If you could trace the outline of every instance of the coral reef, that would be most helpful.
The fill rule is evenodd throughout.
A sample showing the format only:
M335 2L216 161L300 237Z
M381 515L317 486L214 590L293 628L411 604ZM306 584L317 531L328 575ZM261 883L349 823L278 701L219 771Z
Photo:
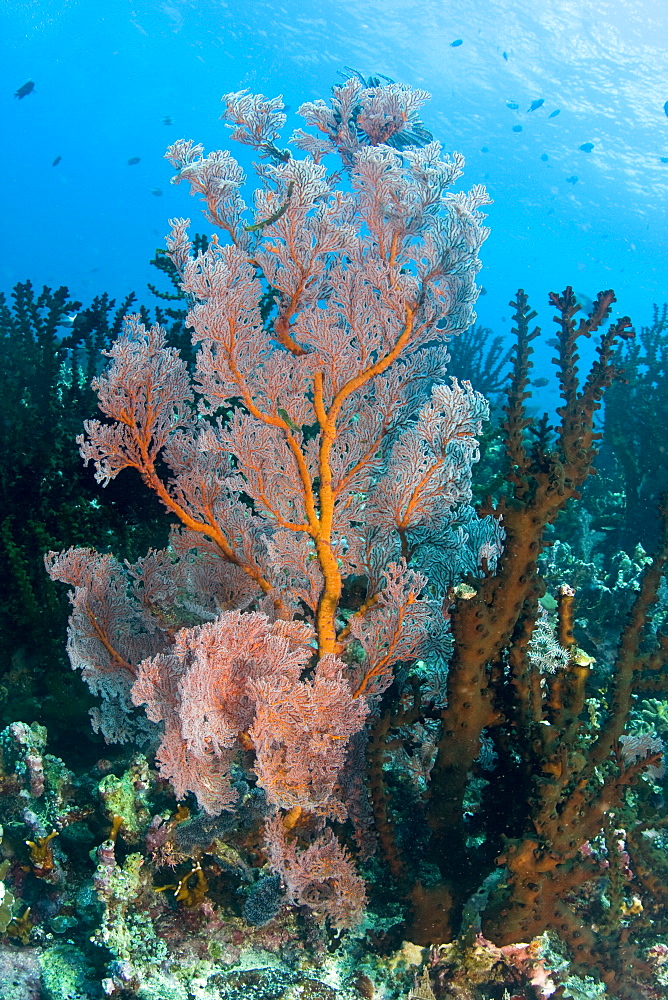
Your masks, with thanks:
M558 326L557 369L562 400L554 425L528 415L534 316L522 289L513 301L515 339L501 426L487 437L484 480L492 494L475 505L473 482L489 407L478 386L447 375L448 343L460 335L474 376L495 392L505 360L499 343L472 325L486 194L449 191L463 169L460 156L445 157L417 114L427 94L357 74L323 100L301 106L306 125L281 149L282 103L243 92L226 95L224 118L236 140L259 155L252 213L242 199L245 172L231 154L180 140L167 151L180 181L201 197L217 236L190 242L187 220L173 220L167 253L156 258L180 301L160 314L171 329L148 325L146 311L126 319L93 382L103 419L88 418L77 443L103 486L133 476L167 513L151 530L170 539L143 556L121 544L117 557L90 531L99 551L66 539L45 558L49 575L71 586L68 654L93 696L92 726L109 745L109 757L72 769L46 750L46 729L15 721L1 733L0 966L29 996L222 999L240 996L399 997L475 1000L596 995L632 1000L660 997L668 938L662 734L668 731L664 565L668 559L668 514L662 505L652 552L605 565L597 555L592 511L574 525L598 450L596 416L605 394L621 384L623 360L637 361L628 318L607 323L615 295L601 291L584 319L571 288L550 297ZM53 304L48 356L68 364L85 392L80 360L62 351L54 332L65 300ZM596 335L597 357L580 377L578 344Z

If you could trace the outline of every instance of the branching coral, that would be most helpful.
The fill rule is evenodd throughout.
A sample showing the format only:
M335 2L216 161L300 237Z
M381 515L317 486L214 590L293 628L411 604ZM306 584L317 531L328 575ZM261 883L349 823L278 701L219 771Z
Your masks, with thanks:
M441 880L432 886L413 881L415 869L398 848L380 764L393 745L404 743L416 722L435 710L414 694L412 708L390 709L377 724L369 749L376 820L389 865L414 906L413 941L447 940L459 924L458 907L481 886L480 867L494 862L505 870L501 881L491 882L478 903L484 935L500 945L529 939L551 927L568 943L577 962L623 989L623 966L610 967L609 951L621 948L619 935L597 944L593 930L568 901L584 883L604 879L603 861L582 850L606 830L610 815L624 806L626 789L658 761L651 749L625 760L620 739L627 724L633 692L666 689L667 638L643 645L668 552L667 534L645 572L621 639L607 691L604 718L592 733L587 697L594 660L576 646L573 630L574 591L562 587L554 646L560 653L549 660L536 655L537 624L545 619L537 604L544 590L535 562L546 541L544 532L570 498L577 499L596 452L593 418L604 390L619 373L612 356L616 339L627 334L628 320L617 321L601 337L596 360L582 386L577 379L576 337L589 335L602 324L613 300L612 293L601 293L592 315L575 326L575 299L569 289L561 296L551 296L561 326L559 364L563 400L553 445L545 428L530 444L525 410L532 332L526 297L520 292L515 303L517 344L505 423L508 489L494 509L489 503L483 509L503 517L506 538L496 571L451 592L449 606L454 647L444 692L445 707L437 713L442 726L427 794L425 816L432 832L423 854L440 866ZM490 738L497 757L477 803L472 807L472 784L484 774L481 752ZM626 948L624 962L634 958Z
M661 530L652 510L657 492L668 490L668 468L664 440L668 414L665 389L665 383L668 372L668 303L659 308L655 304L652 324L641 328L636 339L619 347L618 359L626 378L613 387L605 408L603 458L615 466L624 488L624 509L614 527L614 537L617 545L631 554L637 543L652 551Z
M604 390L618 374L612 359L614 345L630 326L628 319L619 320L601 336L597 360L581 388L577 379L577 338L595 333L607 317L614 297L612 292L600 293L592 316L576 325L577 304L570 288L561 297L552 295L561 329L559 356L560 380L564 404L559 411L561 419L554 450L544 437L529 446L524 435L529 424L525 409L532 341L540 331L528 329L533 314L521 290L514 304L517 340L505 427L510 494L499 501L494 513L503 520L505 532L504 551L495 573L488 573L472 594L452 601L451 612L454 652L449 667L446 708L441 715L443 727L437 761L432 775L430 825L444 857L456 858L464 849L463 800L469 773L479 751L482 731L498 723L503 714L498 675L504 653L511 643L528 643L536 616L535 606L542 589L536 568L547 524L554 522L567 500L574 498L590 471L595 452L593 418ZM514 686L522 711L530 711L526 672L519 661L514 667Z

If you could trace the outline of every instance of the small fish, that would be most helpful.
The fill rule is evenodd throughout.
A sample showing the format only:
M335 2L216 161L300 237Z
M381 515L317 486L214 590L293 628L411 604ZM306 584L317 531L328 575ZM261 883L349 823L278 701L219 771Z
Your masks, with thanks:
M127 164L131 166L134 165L138 164L140 161L140 157L136 156L135 156L128 159Z
M252 225L245 225L244 230L248 232L255 232L261 230L267 225L272 224L282 217L287 210L294 188L295 182L293 180L289 182L287 189L286 200L282 206L275 212L267 218Z
M549 379L542 377L544 378L538 378L531 381L530 383L533 387L537 388L541 388L549 384Z
M508 53L505 51L504 50L502 54L505 61L508 61Z
M660 157L660 162L664 163L668 163L668 157Z
M20 100L29 94L34 91L35 85L32 80L29 80L21 86L15 93L14 96Z
M560 343L558 339L556 338L552 338L546 341L547 346L557 349L560 347Z
M173 123L172 117L168 115L168 116L163 117L162 123L167 126L171 126Z
M515 102L511 101L507 101L506 104L507 107L512 110L516 110L519 108L519 104Z
M561 109L556 109L550 113L548 117L550 118L554 118L560 114Z
M558 603L552 595L547 592L543 597L539 598L538 602L545 610L550 611L554 611L558 608Z
M518 133L522 131L523 129L524 128L520 125L516 125L512 127L512 129L513 131Z
M544 104L544 99L537 99L532 102L530 106L527 110L527 113L533 112L539 108Z
M549 154L543 153L540 158L542 162L547 162L549 158L548 155Z
M667 117L668 115L668 101L666 101L663 107L664 107L664 111Z
M580 150L585 152L588 153L592 151L594 147L594 143L588 142L579 146Z
M463 40L461 39L457 39L450 43L451 48L452 47L458 47L462 45L463 44Z
M285 409L279 408L277 411L279 415L290 428L291 430L295 431L299 431L302 429L294 423Z
M578 179L577 175L573 175L565 179L567 182L573 184L577 183Z
M484 286L480 286L479 293L482 297L483 296L487 294L487 291L485 287Z
M161 189L156 187L156 188L151 189L151 194L157 197L162 196L162 192L163 193Z
M575 291L574 293L579 306L589 314L593 311L595 303L591 297L584 293Z
M52 167L56 166L61 162L62 158L59 154L58 156L56 156L52 163Z
M485 146L483 146L480 151L482 152L480 153L485 153L489 152L489 147Z

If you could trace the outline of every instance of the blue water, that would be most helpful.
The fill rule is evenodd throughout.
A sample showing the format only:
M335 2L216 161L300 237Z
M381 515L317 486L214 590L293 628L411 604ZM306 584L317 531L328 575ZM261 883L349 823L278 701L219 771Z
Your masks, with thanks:
M495 203L488 209L492 235L484 246L478 318L500 332L508 322L507 301L519 284L527 288L541 311L548 291L570 284L589 295L612 285L618 293L619 309L641 323L649 321L652 302L668 298L666 255L668 160L668 4L662 0L314 0L219 2L208 0L129 2L91 0L5 0L0 11L0 98L4 152L0 162L1 217L0 290L29 277L35 284L64 285L84 301L104 290L118 296L133 288L147 302L146 282L156 278L148 262L168 230L168 217L190 215L201 232L211 230L184 187L169 186L170 166L162 157L167 144L183 136L203 142L207 149L228 147L226 130L219 121L221 94L245 87L269 97L281 93L291 110L284 138L299 121L295 113L301 101L327 96L344 65L426 89L434 96L423 112L424 121L446 148L463 152L468 163L462 186L485 182ZM30 78L35 91L19 101L13 93Z

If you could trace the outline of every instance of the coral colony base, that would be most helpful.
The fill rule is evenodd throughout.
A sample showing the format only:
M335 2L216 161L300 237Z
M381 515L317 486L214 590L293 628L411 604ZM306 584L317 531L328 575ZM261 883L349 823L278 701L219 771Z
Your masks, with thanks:
M68 653L96 700L91 719L113 755L75 773L46 750L46 729L16 721L0 734L3 827L0 912L2 997L229 998L318 997L512 998L566 997L659 998L668 984L668 870L661 784L668 642L649 616L665 614L666 509L654 556L638 555L617 609L589 622L578 618L577 569L587 565L574 532L562 542L573 581L546 550L582 498L600 436L593 425L604 393L620 379L620 345L633 335L626 317L605 327L615 295L602 291L584 319L571 289L550 296L558 328L557 368L562 400L555 428L527 414L534 316L521 289L513 303L516 337L502 428L484 455L500 484L496 494L474 505L472 483L489 404L470 382L447 376L449 341L472 327L486 191L450 192L464 165L458 154L446 158L417 115L426 93L354 76L324 100L301 106L306 125L281 149L282 102L240 92L224 98L231 136L260 157L251 211L241 198L246 176L233 155L179 140L166 156L202 201L218 235L192 246L186 220L173 220L166 266L185 296L196 355L169 346L163 329L130 315L93 384L103 419L87 419L78 446L101 484L138 474L173 522L168 546L123 562L106 549L72 547L46 556L48 574L72 587ZM597 335L597 357L583 379L577 368L579 340Z

